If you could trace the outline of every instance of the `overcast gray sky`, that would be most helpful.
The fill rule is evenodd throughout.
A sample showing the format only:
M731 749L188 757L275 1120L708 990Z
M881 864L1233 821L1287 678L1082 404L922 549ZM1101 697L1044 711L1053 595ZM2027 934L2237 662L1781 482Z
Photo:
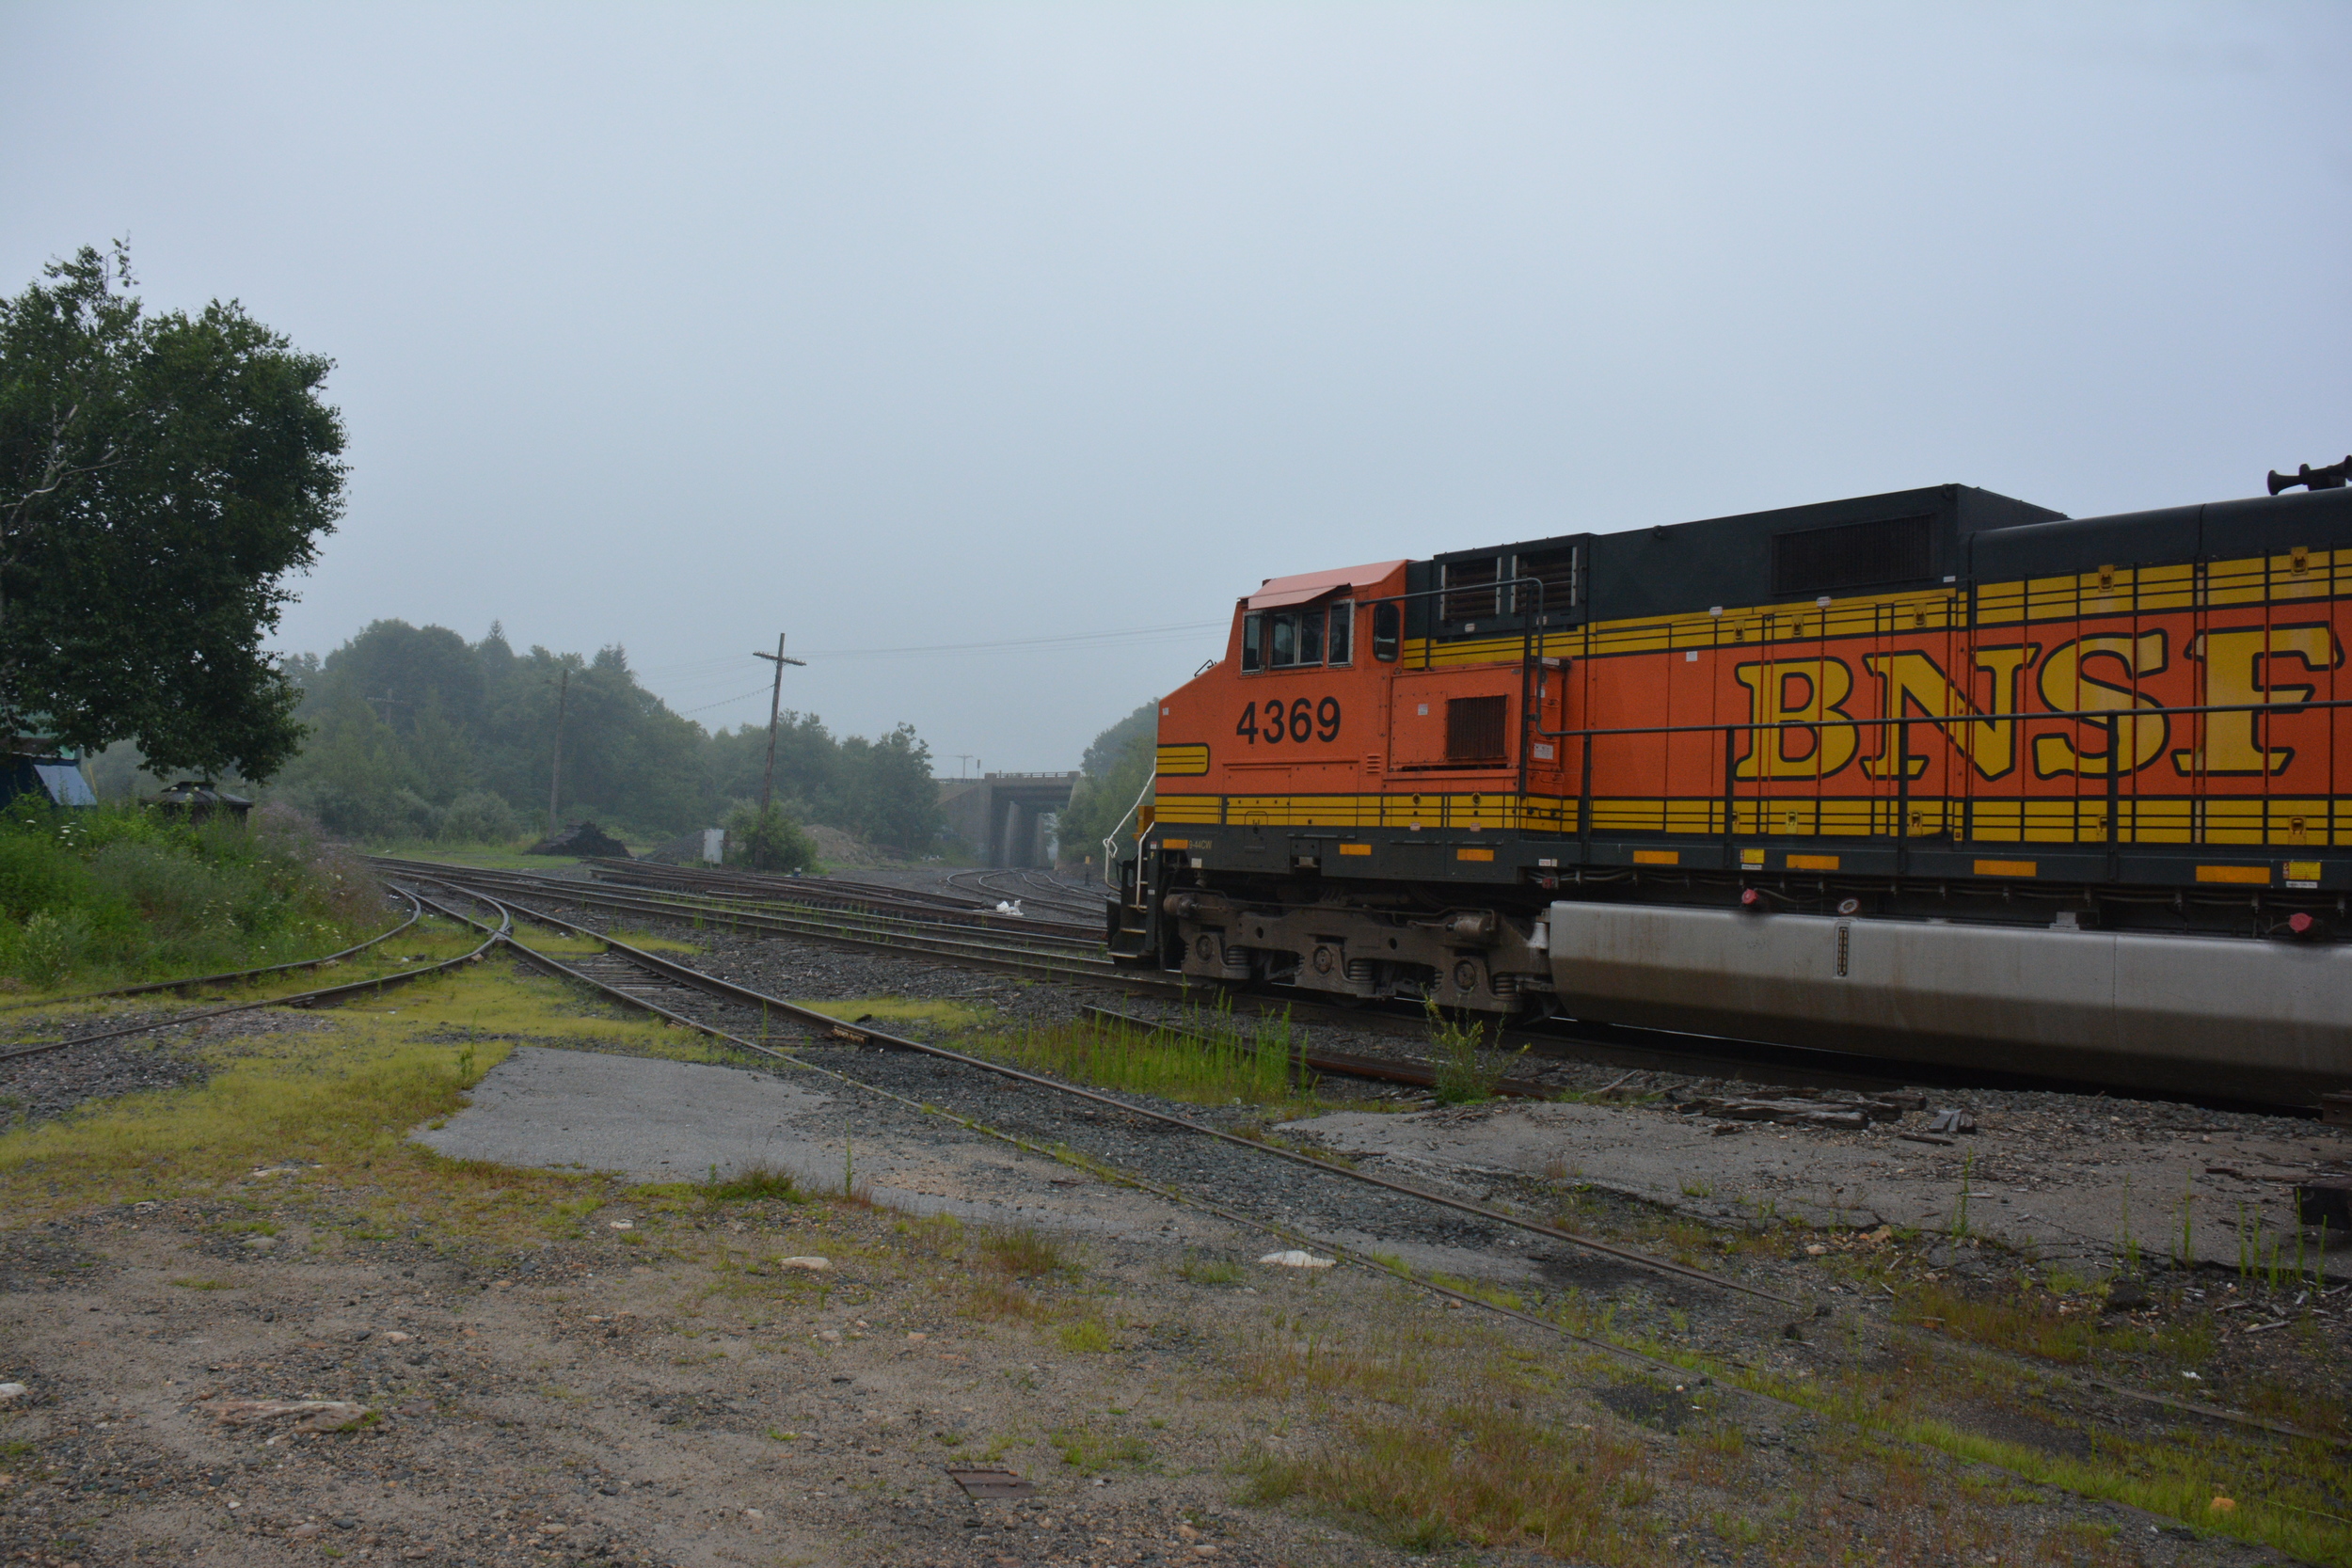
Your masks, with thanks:
M787 701L853 733L914 722L951 774L962 752L995 768L1069 768L1095 732L1217 653L1233 596L1268 576L1588 528L1606 531L1954 480L2082 515L2256 493L2265 470L2352 451L2352 6L119 6L11 2L0 10L0 290L19 290L49 257L127 234L151 302L229 296L340 366L330 385L351 431L351 511L283 625L282 645L324 652L377 616L577 650L622 642L655 690L709 725L765 719L764 647L784 628L812 664L787 673ZM1103 641L875 657L816 655L1101 633Z

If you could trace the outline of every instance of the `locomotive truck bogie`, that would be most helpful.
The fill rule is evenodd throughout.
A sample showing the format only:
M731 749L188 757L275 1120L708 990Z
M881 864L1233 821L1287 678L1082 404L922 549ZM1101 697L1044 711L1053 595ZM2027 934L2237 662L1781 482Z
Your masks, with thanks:
M1275 900L1253 900L1207 890L1178 890L1164 895L1161 913L1170 922L1171 947L1182 974L1211 979L1268 981L1338 998L1404 997L1483 1011L1518 1012L1553 989L1543 920L1508 917L1492 909L1453 908L1424 913L1367 908L1336 896L1303 905Z

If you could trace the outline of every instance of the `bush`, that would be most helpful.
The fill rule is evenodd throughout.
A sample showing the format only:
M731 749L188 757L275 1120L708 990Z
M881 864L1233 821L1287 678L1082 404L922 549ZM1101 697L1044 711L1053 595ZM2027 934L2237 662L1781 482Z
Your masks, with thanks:
M380 890L358 865L321 847L317 826L281 808L258 811L249 828L229 820L197 825L133 804L59 811L22 799L0 816L0 972L44 990L73 980L92 985L237 969L319 956L382 928L387 917Z
M818 858L815 846L780 806L771 803L763 816L757 806L747 802L738 805L725 823L727 834L726 862L774 871L800 871L815 869Z
M456 798L441 816L439 837L448 842L476 844L504 844L519 838L524 831L515 811L502 797L485 791L475 791Z

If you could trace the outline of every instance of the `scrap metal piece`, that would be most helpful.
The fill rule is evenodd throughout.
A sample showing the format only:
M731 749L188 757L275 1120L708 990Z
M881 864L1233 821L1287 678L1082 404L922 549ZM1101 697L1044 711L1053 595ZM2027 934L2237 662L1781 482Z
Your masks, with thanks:
M2326 1176L2297 1183L2294 1188L2298 1223L2310 1227L2326 1226L2336 1234L2352 1234L2352 1176Z
M1035 1492L1034 1484L1012 1470L997 1467L946 1466L946 1474L970 1497L977 1500L1004 1500L1031 1497Z

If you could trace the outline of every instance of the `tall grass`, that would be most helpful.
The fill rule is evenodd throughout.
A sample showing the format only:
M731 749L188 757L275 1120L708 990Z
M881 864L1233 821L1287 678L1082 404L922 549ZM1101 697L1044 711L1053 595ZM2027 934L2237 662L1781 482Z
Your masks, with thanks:
M1297 1098L1291 1074L1295 1047L1288 1013L1237 1020L1227 998L1211 1007L1193 1006L1176 1021L1151 1028L1098 1018L985 1037L972 1043L973 1053L1071 1081L1194 1103L1279 1103Z
M381 929L387 920L379 888L358 863L323 846L306 820L284 809L262 808L248 826L223 821L196 826L135 804L59 810L23 797L0 815L0 979L14 989L72 989L237 969L319 956Z
M1301 1497L1335 1513L1371 1523L1391 1543L1412 1552L1433 1552L1458 1545L1533 1548L1553 1556L1604 1563L1644 1563L1659 1560L1651 1520L1639 1512L1657 1495L1645 1450L1637 1442L1555 1429L1505 1407L1463 1404L1398 1418L1358 1418L1345 1436L1299 1458L1261 1453L1248 1464L1250 1501L1276 1503Z
M1431 997L1424 1004L1428 1034L1436 1056L1434 1093L1439 1104L1476 1103L1491 1097L1496 1074L1480 1067L1479 1052L1486 1039L1486 1023L1459 1015L1448 1016Z

